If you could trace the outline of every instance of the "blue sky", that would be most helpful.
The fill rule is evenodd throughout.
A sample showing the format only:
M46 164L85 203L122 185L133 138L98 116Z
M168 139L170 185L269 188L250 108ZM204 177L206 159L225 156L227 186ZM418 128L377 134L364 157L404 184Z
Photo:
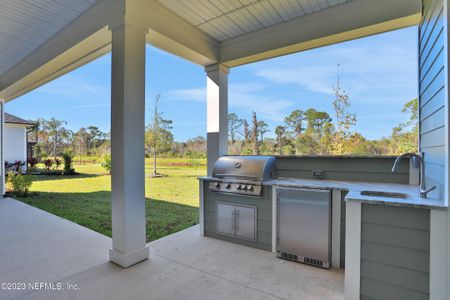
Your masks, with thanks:
M341 86L349 93L353 111L357 114L358 122L355 129L371 140L390 135L392 128L405 119L401 112L403 105L417 96L417 27L401 30L267 60L231 69L229 77L229 111L237 113L240 117L250 119L252 110L256 111L259 119L267 121L272 129L283 123L283 118L293 110L313 108L327 111L332 115L332 87L336 85L337 65L341 65ZM107 132L110 128L110 55L108 54L27 94L8 103L5 110L26 119L47 118L54 117L68 122L67 127L73 130L92 125L96 125ZM174 138L180 141L206 133L205 76L203 68L148 45L146 67L146 117L149 121L153 100L156 94L161 93L161 108L165 118L174 120Z

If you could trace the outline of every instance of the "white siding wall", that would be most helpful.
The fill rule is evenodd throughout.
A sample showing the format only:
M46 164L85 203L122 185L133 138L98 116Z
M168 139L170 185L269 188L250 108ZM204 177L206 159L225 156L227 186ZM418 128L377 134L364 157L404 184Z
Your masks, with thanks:
M419 72L420 136L420 148L425 153L426 169L426 180L427 186L435 185L439 188L431 194L437 196L448 202L448 191L449 185L448 176L449 172L448 168L449 142L448 138L449 112L448 103L449 87L449 48L448 39L449 31L448 22L449 0L423 0L423 15L419 30ZM449 299L448 289L450 285L449 277L450 269L449 259L450 255L450 240L449 235L450 211L431 210L430 223L430 299Z
M4 160L10 162L18 160L26 161L26 128L22 126L13 125L9 124L5 124L4 141Z
M423 17L419 29L419 72L420 136L420 149L425 153L426 169L425 167L427 187L434 185L438 188L430 194L444 199L445 191L445 185L446 137L446 90L446 74L445 63L447 50L445 45L446 35L444 28L444 0L423 0Z

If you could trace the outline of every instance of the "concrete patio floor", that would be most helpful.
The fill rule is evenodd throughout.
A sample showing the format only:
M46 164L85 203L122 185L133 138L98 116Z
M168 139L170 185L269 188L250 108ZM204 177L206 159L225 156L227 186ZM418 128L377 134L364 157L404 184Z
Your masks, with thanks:
M5 290L3 285L0 291L0 299L215 299L344 299L344 270L324 270L296 263L278 259L272 253L199 236L198 225L150 243L150 259L127 269L122 269L108 261L108 250L111 245L111 239L93 231L66 220L12 199L0 199L0 283L26 283L25 290ZM29 288L28 283L53 283L56 288L59 283L65 290L33 290ZM68 284L76 285L77 290L67 290Z

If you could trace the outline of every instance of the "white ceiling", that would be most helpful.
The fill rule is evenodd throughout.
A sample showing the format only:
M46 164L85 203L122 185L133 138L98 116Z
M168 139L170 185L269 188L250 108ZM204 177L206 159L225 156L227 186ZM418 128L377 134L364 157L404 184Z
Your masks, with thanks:
M344 3L352 0L157 0L163 5L175 13L203 31L219 42L280 23L287 21Z
M49 38L94 4L97 0L0 0L0 75L9 70L21 60L36 49Z
M296 18L338 5L352 0L155 0L179 16L200 29L212 38L219 42ZM89 8L99 0L0 0L0 74L4 74L35 50L53 35Z
M417 24L420 20L421 0L135 0L132 7L140 9L136 16L151 30L146 41L167 51L204 66L220 61L230 67L368 35ZM122 11L121 2L117 0L0 0L0 96L9 101L109 51L110 35L106 26L115 20Z

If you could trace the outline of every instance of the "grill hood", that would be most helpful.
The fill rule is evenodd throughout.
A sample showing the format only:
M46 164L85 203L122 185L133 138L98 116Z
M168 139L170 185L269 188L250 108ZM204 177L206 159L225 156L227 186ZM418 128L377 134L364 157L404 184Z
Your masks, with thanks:
M270 180L276 177L276 158L272 156L223 156L217 160L214 166L212 175L214 178L234 180L242 180L256 182L261 182Z

